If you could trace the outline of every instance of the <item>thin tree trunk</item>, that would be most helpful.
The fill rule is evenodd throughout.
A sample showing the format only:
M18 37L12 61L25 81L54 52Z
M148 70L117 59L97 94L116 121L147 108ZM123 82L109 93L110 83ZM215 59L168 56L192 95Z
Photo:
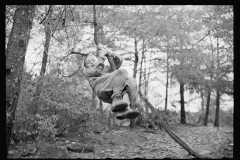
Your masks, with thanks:
M134 78L136 79L137 71L137 67L139 59L138 56L137 45L138 41L137 43L137 38L134 38L134 41L135 53L134 52L135 57L134 64L133 77Z
M181 79L180 81L180 97L181 113L181 118L180 122L181 121L180 123L182 124L186 124L186 120L185 109L184 92L184 83ZM184 41L182 36L178 37L180 38L180 44L182 52L184 52L183 48L184 42ZM180 59L180 66L183 67L184 65L184 59Z
M200 89L201 99L201 106L202 108L201 109L203 113L204 111L204 97L203 88Z
M151 58L152 58L152 54L150 53L150 60L149 65L150 63L148 70L147 78L146 87L147 89L146 98L148 98L148 87L150 79L150 71L152 59ZM147 107L146 107L146 112L147 116L149 112L149 108Z
M211 69L212 69L210 77L210 82L209 82L210 84L208 84L208 90L207 101L206 110L204 122L204 126L207 126L208 120L209 111L210 105L211 95L212 89L212 85L211 87L213 75L214 63L214 59L213 54L214 52L212 43L211 36L209 35L211 47L212 61L210 62L212 62L211 66L212 64Z
M144 85L145 83L144 88L144 96L147 97L147 89L148 91L147 84L147 74L146 61L146 56L144 56L144 83L145 81Z
M220 101L220 94L219 87L217 84L216 97L216 109L215 120L214 125L215 127L219 127L219 117ZM219 75L219 67L220 63L219 56L219 49L218 36L217 38L217 77L216 75L217 79L217 83L218 85Z
M20 91L22 80L22 75L25 58L28 42L30 37L30 33L32 26L33 19L34 15L35 7L34 5L20 5L22 6L18 6L15 12L13 26L10 35L5 56L6 54L6 155L8 155L8 151L10 140L12 133L13 122L15 118L15 113L17 106Z
M167 72L166 79L167 77L166 84L166 91L165 104L165 110L167 110L168 100L168 92L169 78L169 54L167 50Z
M97 6L93 5L93 17L94 31L94 40L96 44L98 47L98 27L97 18L96 11L96 7ZM96 96L94 92L92 92L92 104L91 106L94 110L96 107ZM97 55L99 55L99 49L97 46L97 48L96 52L97 50Z
M148 74L147 71L146 63L147 65L146 60L146 56L144 56L145 68L145 75L144 73L145 77L144 75L145 79L145 93L144 91L145 97L149 98L148 97L148 87L149 83L150 71L150 66L149 64ZM148 106L147 108L146 106L146 114L148 114L149 110ZM150 63L151 65L151 52L150 54Z
M137 79L136 78L137 72L137 67L139 58L138 57L137 45L138 41L137 43L137 39L135 36L134 40L135 54L134 52L135 58L134 63L133 78ZM135 127L136 124L135 119L130 119L130 127L131 129Z
M202 124L203 124L204 120L204 97L203 88L200 89L201 101L201 109L198 121L197 123Z
M215 121L214 125L215 127L219 127L219 116L220 102L220 92L218 88L217 90L216 93L217 91L216 98L216 108Z
M180 82L180 98L181 112L181 124L186 124L186 121L185 108L184 93L184 83Z
M211 94L211 89L209 85L208 90L207 101L206 110L204 122L204 126L207 126L208 121L208 117L210 104Z
M39 77L36 88L35 92L33 96L32 111L33 115L37 115L35 114L38 113L38 109L39 95L40 97L43 81L44 75L46 71L47 62L49 47L50 42L51 38L51 23L52 10L52 6L50 6L48 17L48 22L47 20L44 24L45 36L45 41L43 54L42 65Z
M141 47L143 47L142 51L142 55L140 65L140 69L139 80L139 84L138 88L140 88L137 90L141 91L142 81L142 70L143 62L145 54L144 44L144 40L143 42L143 46Z

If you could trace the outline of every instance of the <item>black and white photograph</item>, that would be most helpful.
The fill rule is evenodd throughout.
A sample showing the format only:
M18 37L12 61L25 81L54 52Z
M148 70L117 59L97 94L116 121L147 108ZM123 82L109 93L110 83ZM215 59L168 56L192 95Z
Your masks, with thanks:
M236 7L232 5L189 5L184 5L5 5L5 40L6 84L6 158L15 159L19 158L48 159L137 159L210 159L235 158L236 151L234 145L234 23Z

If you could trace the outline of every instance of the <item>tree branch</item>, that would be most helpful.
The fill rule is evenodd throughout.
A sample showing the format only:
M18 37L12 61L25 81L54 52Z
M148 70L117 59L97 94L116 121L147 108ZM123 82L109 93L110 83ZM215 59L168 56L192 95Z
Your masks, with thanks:
M50 9L51 11L52 5L50 5L48 10L45 16L39 24L42 24L47 17L49 13Z

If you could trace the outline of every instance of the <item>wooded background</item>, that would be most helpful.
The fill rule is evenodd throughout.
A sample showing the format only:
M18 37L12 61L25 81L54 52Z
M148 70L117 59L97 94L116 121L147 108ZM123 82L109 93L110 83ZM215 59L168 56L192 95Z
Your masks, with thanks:
M129 70L129 76L136 78L138 82L138 89L151 101L151 96L161 100L154 102L160 115L169 123L196 123L204 125L211 123L217 127L224 125L233 125L233 105L224 110L219 106L226 101L222 96L229 97L230 103L234 101L233 95L234 91L233 86L233 6L228 5L220 6L163 6L99 5L47 5L27 6L7 5L5 12L5 19L6 41L5 45L6 67L6 125L7 151L9 144L28 138L38 141L43 137L56 136L65 132L81 134L91 130L101 130L120 122L116 120L111 122L110 106L103 103L95 96L83 74L82 62L85 54L94 53L98 55L96 44L101 43L122 56L124 60L123 67ZM142 115L136 120L136 124L152 123L153 119L151 113L139 97L139 109ZM186 105L192 101L186 101L186 94L191 95L195 94L201 105L200 111L193 113L185 111ZM178 88L178 102L169 100L171 88ZM162 85L161 90L153 95L154 87L149 87L153 81ZM169 110L169 106L179 105L180 111Z

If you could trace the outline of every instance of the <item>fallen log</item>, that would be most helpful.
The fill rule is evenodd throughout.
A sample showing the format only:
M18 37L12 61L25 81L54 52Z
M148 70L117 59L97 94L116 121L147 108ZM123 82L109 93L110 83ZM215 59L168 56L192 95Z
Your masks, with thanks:
M143 99L147 106L152 112L156 117L157 115L158 120L160 124L166 131L170 136L172 138L185 149L188 151L189 155L191 155L197 158L204 159L211 159L211 157L204 156L199 154L200 153L195 152L183 141L175 134L173 133L169 127L165 124L161 118L157 113L152 105L148 100L147 98L143 96L143 95L140 90L139 93L139 94L142 99Z

